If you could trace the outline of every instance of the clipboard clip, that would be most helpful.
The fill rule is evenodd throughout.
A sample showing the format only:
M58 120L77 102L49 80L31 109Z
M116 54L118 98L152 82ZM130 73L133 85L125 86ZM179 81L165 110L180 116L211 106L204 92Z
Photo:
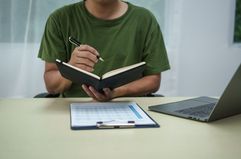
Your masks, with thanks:
M131 128L135 127L135 121L126 121L128 122L118 121L113 120L109 121L100 121L96 123L96 127L101 129L120 128Z

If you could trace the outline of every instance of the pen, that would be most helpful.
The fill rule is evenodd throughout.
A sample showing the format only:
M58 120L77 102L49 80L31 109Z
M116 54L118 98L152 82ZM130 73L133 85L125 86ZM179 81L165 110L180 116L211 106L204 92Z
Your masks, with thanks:
M131 128L135 127L135 121L119 122L117 122L113 120L114 121L108 121L106 122L100 121L96 123L97 128L101 128L105 129L106 127L106 129L111 128Z
M77 41L77 40L70 36L69 38L69 42L75 45L76 46L80 46L81 44L81 43ZM97 55L97 57L100 61L104 62L104 59Z

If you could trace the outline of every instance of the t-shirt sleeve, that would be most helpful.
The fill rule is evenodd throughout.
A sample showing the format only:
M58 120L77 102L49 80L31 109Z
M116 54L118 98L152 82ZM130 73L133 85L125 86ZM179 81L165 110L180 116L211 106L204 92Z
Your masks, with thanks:
M66 61L66 49L63 36L60 30L60 26L52 15L51 14L47 21L42 39L39 50L38 57L47 62L55 62L56 59L59 59L63 61Z
M143 61L145 61L147 65L146 64L146 68L144 72L144 75L148 75L157 74L167 70L170 69L169 61L168 58L164 42L163 37L161 32L160 27L156 20L154 16L152 14L150 24L146 38L145 43L143 54Z

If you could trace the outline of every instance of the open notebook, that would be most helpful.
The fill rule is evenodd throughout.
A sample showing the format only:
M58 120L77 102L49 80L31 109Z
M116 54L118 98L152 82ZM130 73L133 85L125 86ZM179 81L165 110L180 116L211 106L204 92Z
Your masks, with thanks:
M143 72L145 68L145 62L142 62L128 66L113 70L108 72L101 76L101 77L94 74L81 69L64 62L59 61L57 58L56 63L60 72L62 76L74 82L82 85L83 84L90 85L88 86L93 86L96 90L100 91L104 88L108 88L113 89L138 79L142 77Z

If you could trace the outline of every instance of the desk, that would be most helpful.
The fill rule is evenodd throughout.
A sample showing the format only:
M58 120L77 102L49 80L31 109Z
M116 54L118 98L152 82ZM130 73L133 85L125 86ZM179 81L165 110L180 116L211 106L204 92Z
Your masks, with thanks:
M94 130L72 131L70 128L70 120L69 103L76 102L91 101L87 98L81 99L57 99L0 99L0 159L183 159L191 158L200 159L229 159L227 158L237 159L241 159L241 115L236 116L214 122L208 124L184 119L148 111L148 106L155 104L181 100L185 98L169 98L150 97L146 98L120 98L115 101L135 101L155 120L160 124L161 128L125 129L101 130Z

